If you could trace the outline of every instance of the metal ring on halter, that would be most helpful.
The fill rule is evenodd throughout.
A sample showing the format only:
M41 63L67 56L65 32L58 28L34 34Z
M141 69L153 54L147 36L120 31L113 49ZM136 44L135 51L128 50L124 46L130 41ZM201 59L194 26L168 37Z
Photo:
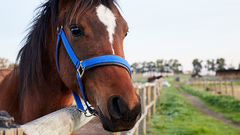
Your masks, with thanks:
M57 33L59 33L61 28L62 30L63 28L62 24L60 30L59 28L59 24L57 27Z
M82 66L82 61L80 61L80 64L77 70L77 72L79 75L79 79L81 79L85 71L85 66L83 69ZM82 72L79 71L82 70Z
M98 116L95 109L92 109L91 111L88 109L84 112L84 115L87 117L95 116ZM87 110L89 111L90 115L87 115ZM90 109L94 107L90 106Z

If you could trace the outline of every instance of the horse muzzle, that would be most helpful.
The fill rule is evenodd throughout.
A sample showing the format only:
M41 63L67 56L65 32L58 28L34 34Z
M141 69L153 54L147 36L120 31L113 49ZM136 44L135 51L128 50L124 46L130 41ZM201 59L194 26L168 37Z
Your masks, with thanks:
M110 116L110 118L105 116L102 112L100 108L98 106L99 111L99 115L101 120L103 124L104 129L108 131L114 132L125 131L132 129L141 116L141 102L139 97L139 103L136 103L134 108L130 109L128 105L123 99L121 96L117 95L112 95L108 100L107 104L108 112Z

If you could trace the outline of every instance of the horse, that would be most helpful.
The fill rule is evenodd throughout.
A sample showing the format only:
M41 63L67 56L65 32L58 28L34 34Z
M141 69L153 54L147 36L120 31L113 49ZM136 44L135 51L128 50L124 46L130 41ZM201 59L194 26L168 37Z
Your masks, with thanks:
M94 108L97 115L99 116L104 129L113 132L130 130L141 117L141 101L139 95L137 94L131 81L131 77L125 68L113 64L101 65L85 70L84 75L81 68L81 76L77 79L76 68L64 45L63 40L58 40L58 35L59 31L64 31L66 38L77 58L81 60L85 60L104 55L112 55L120 57L124 60L123 42L128 32L128 27L127 23L120 13L118 3L114 0L48 0L39 7L37 11L39 11L31 25L30 30L25 39L24 45L20 50L17 57L17 61L18 65L4 79L0 84L0 110L4 110L8 111L10 115L14 117L17 124L23 124L55 111L72 105L74 100L72 92L77 94L82 98L85 96L87 102ZM79 91L79 78L81 78L83 91ZM59 41L59 47L56 46Z
M157 79L163 78L163 76L161 75L159 76L155 77L157 76L150 77L148 78L148 82L154 82L156 78Z

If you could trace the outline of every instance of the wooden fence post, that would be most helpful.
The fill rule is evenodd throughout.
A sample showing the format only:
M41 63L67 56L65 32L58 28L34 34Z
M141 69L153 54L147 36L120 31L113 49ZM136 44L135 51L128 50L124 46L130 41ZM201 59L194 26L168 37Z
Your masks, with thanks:
M3 129L0 128L0 135L24 135L22 128L13 128L5 129L1 128Z
M208 80L206 80L206 86L205 90L207 90L208 86Z
M217 81L214 81L214 84L215 94L218 94L217 89Z
M139 135L138 130L138 129L137 127L133 135Z
M150 105L151 101L151 86L148 86L148 92L147 97L148 101L148 105ZM148 122L149 121L151 116L151 106L148 110L147 117Z
M142 108L143 112L144 113L145 113L146 101L146 91L147 87L145 85L143 89L142 88L143 92L142 90L142 95L143 105L142 103L143 107L142 106L143 110ZM144 117L142 121L142 133L145 134L146 134L146 117Z
M227 94L227 81L225 79L225 94Z
M138 135L138 132L139 128L138 127L140 126L136 127L134 134L134 135ZM136 91L139 96L139 90L138 85Z
M234 86L233 81L231 81L232 93L233 98L234 96Z
M220 79L220 84L219 89L220 87L220 92L222 95L222 81Z
M200 85L201 82L199 78L197 81L197 88L201 89L200 88L201 84Z
M203 91L205 87L205 82L203 78L202 80L202 87Z
M156 112L156 108L157 96L156 91L157 87L156 89L156 83L153 90L153 99L155 103L154 102L153 109L153 114L154 116Z

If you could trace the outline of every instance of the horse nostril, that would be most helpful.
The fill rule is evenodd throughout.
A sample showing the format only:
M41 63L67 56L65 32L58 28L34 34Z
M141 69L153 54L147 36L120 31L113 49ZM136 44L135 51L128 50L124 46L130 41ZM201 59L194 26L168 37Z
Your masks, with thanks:
M123 99L119 96L117 95L113 95L115 96L111 96L108 101L108 110L110 115L116 119L117 119L121 118L124 113L124 109L125 111L124 106L125 106L124 103Z

